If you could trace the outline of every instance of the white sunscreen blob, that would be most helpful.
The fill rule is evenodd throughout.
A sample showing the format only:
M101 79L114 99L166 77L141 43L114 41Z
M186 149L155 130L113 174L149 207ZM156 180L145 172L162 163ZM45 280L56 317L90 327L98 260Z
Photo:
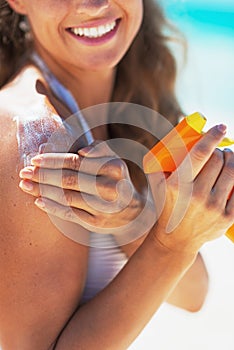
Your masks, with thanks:
M21 164L25 166L31 165L31 159L38 154L52 152L56 153L61 152L76 152L81 148L87 145L87 141L83 133L78 116L75 114L63 121L57 114L51 113L51 109L47 114L43 106L43 111L38 110L38 114L34 111L31 113L27 112L27 116L23 115L18 115L15 119L17 126L17 135L16 133Z
M18 116L14 118L17 124L17 138L20 160L25 167L31 164L31 159L40 152L40 148L43 144L47 143L52 134L57 130L62 130L62 121L60 117L54 114L49 116L41 117L39 111L38 115L32 114L28 116Z

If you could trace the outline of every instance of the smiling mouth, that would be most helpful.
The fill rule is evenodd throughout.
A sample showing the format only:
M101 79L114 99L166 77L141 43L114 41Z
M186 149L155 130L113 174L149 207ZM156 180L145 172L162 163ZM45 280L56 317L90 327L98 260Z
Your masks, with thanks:
M78 37L82 37L91 39L104 37L106 35L113 31L114 31L120 20L118 19L114 21L107 24L94 27L84 28L86 27L75 27L67 29L70 31L70 32Z

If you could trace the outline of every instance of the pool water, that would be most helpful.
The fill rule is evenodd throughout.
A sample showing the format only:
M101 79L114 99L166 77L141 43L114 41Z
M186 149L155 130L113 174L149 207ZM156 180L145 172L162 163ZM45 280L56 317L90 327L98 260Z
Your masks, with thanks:
M234 100L233 96L234 90L234 3L228 0L218 1L212 1L204 0L202 5L201 1L174 1L164 0L169 19L173 20L185 35L188 45L188 59L185 67L179 61L179 76L177 88L179 99L186 113L198 110L208 117L208 121L207 126L222 122L227 123L229 130L229 134L232 134L234 139Z

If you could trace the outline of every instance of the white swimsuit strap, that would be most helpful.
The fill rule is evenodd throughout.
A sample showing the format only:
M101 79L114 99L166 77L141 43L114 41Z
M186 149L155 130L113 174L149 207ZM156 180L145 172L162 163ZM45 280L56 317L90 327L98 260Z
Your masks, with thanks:
M83 131L88 145L94 142L93 136L87 123L81 112L77 103L71 92L54 76L45 63L37 53L33 51L31 58L33 61L41 71L46 81L50 87L55 96L66 105L73 114L75 114L78 120L77 120ZM72 128L67 125L67 126L70 130ZM66 125L66 120L65 123Z

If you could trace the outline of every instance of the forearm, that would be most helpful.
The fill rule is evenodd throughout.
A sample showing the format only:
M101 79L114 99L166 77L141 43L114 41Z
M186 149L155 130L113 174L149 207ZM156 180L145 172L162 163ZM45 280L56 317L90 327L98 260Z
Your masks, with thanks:
M194 312L199 311L203 304L205 300L207 294L208 288L208 274L203 260L200 254L198 254L196 259L193 265L189 269L184 276L179 282L167 300L167 302L173 305L188 310L186 311Z
M184 309L191 312L195 312L200 310L205 300L207 294L209 281L208 280L208 275L204 261L199 253L195 261L179 282L171 293L167 301L171 305ZM136 251L143 242L145 238L145 235L139 239L121 247L125 254L129 257Z
M141 246L130 259L124 268L108 287L107 287L92 300L78 309L62 333L55 348L57 350L64 350L69 348L70 350L85 349L98 349L121 350L126 349L138 335L163 302L167 299L169 295L178 282L193 263L195 256L187 255L182 252L173 253L167 250L158 243L152 235L149 235Z

